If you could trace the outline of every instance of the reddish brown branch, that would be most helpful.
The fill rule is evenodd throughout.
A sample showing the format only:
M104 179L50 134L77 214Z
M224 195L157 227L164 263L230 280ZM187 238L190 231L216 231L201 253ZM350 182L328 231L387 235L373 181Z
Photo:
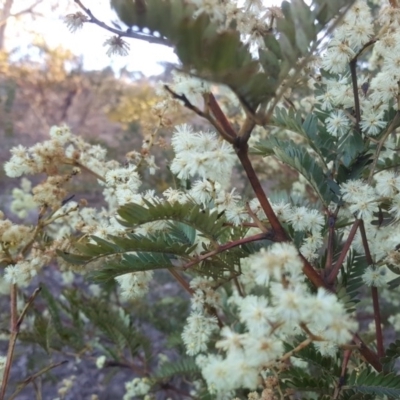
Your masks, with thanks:
M270 232L266 233L262 233L241 239L229 242L224 244L220 246L216 249L212 251L197 257L192 261L189 262L182 267L185 269L187 269L197 264L206 259L214 256L225 251L238 246L248 243L260 240L266 239L270 239Z
M377 347L378 355L380 358L384 356L383 336L381 324L381 316L379 302L378 291L376 287L371 287L371 293L373 302L374 316L376 335ZM360 231L363 245L367 261L369 265L373 265L373 260L370 251L368 241L366 234L365 227L363 222L361 219L360 227Z
M359 348L359 350L361 354L368 363L379 372L383 371L382 370L382 366L379 360L379 358L377 354L367 347L360 337L356 334L353 339Z
M270 223L273 230L274 236L273 241L287 241L288 239L285 231L277 217L263 189L255 171L248 156L248 147L247 143L243 143L239 141L238 146L235 150L242 165L246 173L248 179L259 201L261 206L267 217Z
M17 339L19 332L20 326L26 314L28 309L31 305L39 293L41 289L37 288L30 297L27 302L20 316L18 318L17 305L17 287L16 283L11 285L10 300L10 309L11 313L10 324L10 337L8 347L6 363L4 370L3 377L1 384L0 396L0 400L4 399L9 377L14 354L15 347Z
M219 106L213 94L209 92L208 99L208 105L210 110L211 110L215 117L220 123L224 129L225 132L233 139L237 137L235 130L233 128L223 112Z
M344 261L352 243L357 230L360 224L360 220L357 219L354 223L352 227L348 237L343 247L339 257L335 265L330 272L326 279L326 283L328 286L332 286L335 280Z

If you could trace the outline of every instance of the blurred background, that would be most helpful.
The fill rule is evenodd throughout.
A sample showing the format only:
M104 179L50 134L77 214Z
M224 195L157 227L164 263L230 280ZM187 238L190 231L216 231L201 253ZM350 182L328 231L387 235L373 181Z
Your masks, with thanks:
M86 24L77 33L71 33L63 21L65 16L80 10L73 0L60 2L53 0L1 0L0 8L0 165L9 160L11 147L18 145L29 146L48 138L49 127L66 123L73 132L93 144L100 144L108 149L109 157L124 163L127 151L140 150L143 137L153 130L158 120L150 110L158 100L155 91L157 81L170 79L171 68L165 65L176 62L176 58L171 48L128 38L130 53L125 57L115 55L109 57L103 44L112 34L94 24ZM88 0L83 2L97 18L111 26L118 21L107 0L95 1ZM12 187L19 184L18 180L5 177L3 168L0 168L0 203L6 204ZM154 186L163 189L165 176L147 176L145 189ZM74 189L81 191L86 190L95 203L97 194L87 190L88 184L82 176L82 186ZM165 158L155 145L157 162ZM159 139L170 132L160 129ZM93 187L98 185L93 181Z

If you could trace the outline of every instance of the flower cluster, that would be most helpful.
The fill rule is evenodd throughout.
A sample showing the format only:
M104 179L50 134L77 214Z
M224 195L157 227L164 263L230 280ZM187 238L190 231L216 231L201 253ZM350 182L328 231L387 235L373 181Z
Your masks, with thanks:
M305 329L311 337L317 350L323 355L334 355L338 347L349 342L359 325L347 312L336 296L321 288L313 295L303 283L302 262L295 247L286 243L278 243L253 255L245 261L240 279L247 283L245 287L247 292L258 287L268 288L269 296L249 294L243 297L236 294L227 300L236 308L239 321L245 326L245 331L226 326L220 330L220 339L216 342L215 347L224 351L226 356L211 354L197 356L197 361L207 382L210 392L219 393L243 387L254 390L258 387L260 373L263 369L272 367L284 354L284 342L288 342ZM195 354L205 351L210 331L205 332L192 329L194 319L200 319L198 314L193 313L184 333L184 338L188 354ZM254 276L256 281L249 285ZM201 336L204 340L199 342Z
M185 124L177 127L176 128L172 138L172 146L176 155L171 165L171 171L176 174L179 179L186 179L197 176L204 179L208 179L215 182L219 182L225 188L229 183L232 169L236 159L231 145L219 138L215 133L202 131L194 132L191 127Z

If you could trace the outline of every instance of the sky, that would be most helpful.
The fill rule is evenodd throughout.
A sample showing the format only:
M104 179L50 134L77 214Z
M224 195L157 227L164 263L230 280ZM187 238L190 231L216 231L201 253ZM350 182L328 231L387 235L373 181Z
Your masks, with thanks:
M91 70L99 70L111 65L116 71L126 66L129 71L140 71L147 76L155 75L162 73L163 69L161 62L176 62L177 59L171 48L142 41L126 38L130 46L130 52L127 57L115 56L106 56L106 49L103 45L104 41L113 34L94 24L84 24L83 28L75 33L71 33L63 21L63 16L80 10L73 0L65 0L61 2L50 0L44 0L35 10L43 16L38 15L33 18L29 15L25 15L17 20L13 18L10 19L6 29L6 44L7 50L19 49L15 55L32 54L32 48L30 44L42 37L49 46L54 47L61 46L71 50L75 55L83 56L84 68ZM91 10L96 17L110 25L112 20L118 21L115 13L111 10L108 0L82 0L83 4ZM15 0L11 13L15 13L35 2L35 0ZM51 4L61 3L62 5L57 5L55 10L51 10Z
M101 70L111 65L116 72L124 67L131 72L140 71L146 76L157 75L163 72L162 62L176 63L177 59L172 49L165 46L150 43L143 41L125 38L130 45L130 52L128 56L124 57L114 55L110 57L106 55L106 49L103 45L104 41L113 34L94 24L85 24L81 30L71 33L63 22L63 16L81 10L72 0L57 1L53 0L45 0L34 9L41 14L32 18L29 14L17 19L10 19L6 33L6 44L8 50L19 48L17 54L25 54L32 51L30 44L42 36L47 44L52 47L61 46L70 50L78 56L82 56L85 68L89 70ZM110 25L112 21L118 21L116 14L110 9L109 0L82 0L83 4L90 9L96 18ZM15 13L35 2L35 0L14 0L12 13ZM277 0L265 0L265 3L281 3Z

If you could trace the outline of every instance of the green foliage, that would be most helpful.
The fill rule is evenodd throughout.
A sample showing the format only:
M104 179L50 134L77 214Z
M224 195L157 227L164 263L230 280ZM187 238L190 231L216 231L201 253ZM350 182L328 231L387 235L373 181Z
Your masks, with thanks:
M378 373L367 368L360 372L354 371L349 377L346 386L358 393L368 394L372 394L380 398L387 396L395 398L400 398L400 377L394 373L386 374L382 373Z
M168 362L164 362L152 376L155 380L166 379L170 379L175 376L181 377L184 376L188 376L192 378L199 377L200 375L200 369L197 365L194 359L187 357L179 360Z
M390 344L387 348L385 352L385 356L381 359L385 371L392 371L396 360L400 357L400 339L399 339L394 342Z
M289 370L284 372L282 377L286 387L294 389L296 391L318 393L318 399L322 399L327 396L332 392L332 388L340 375L341 368L339 363L335 357L326 357L321 355L312 344L294 353L293 357L307 363L308 367L307 369L292 366ZM285 352L292 351L296 346L285 342ZM299 344L306 336L298 336L295 344Z
M133 229L145 223L159 221L168 221L167 230L146 236L129 233L124 237L110 236L108 241L94 236L91 238L97 243L76 243L75 248L82 254L72 254L58 251L58 255L70 263L82 265L103 258L104 260L101 267L91 272L93 279L100 282L104 282L127 273L157 269L175 268L180 257L190 262L190 255L196 247L194 242L197 231L213 242L222 235L225 229L223 225L224 219L217 214L194 204L171 204L167 202L154 204L147 202L147 208L134 203L125 205L118 210L123 225ZM241 250L236 249L222 254L216 255L194 266L192 270L199 273L203 276L210 276L218 279L223 277L226 272L234 272L234 266L239 264L239 259L249 254ZM211 251L206 247L204 251Z
M364 285L362 278L363 273L368 265L364 256L358 254L354 251L350 250L347 258L345 267L342 267L341 272L341 280L338 284L337 289L337 295L343 304L344 303L349 312L354 311L355 304L359 302L359 298L360 290Z
M320 354L312 344L306 347L295 353L295 357L307 362L310 368L315 374L320 375L326 375L332 377L330 378L340 376L340 364L336 361L335 357L327 357ZM289 345L286 345L284 350L289 351L293 350L293 346Z
M289 370L279 375L284 381L284 385L286 388L290 388L300 392L312 392L317 393L320 395L329 395L332 391L332 387L333 381L332 377L308 373L307 371L301 368L297 367L291 367Z
M207 14L203 13L196 18L192 18L194 7L180 0L135 0L111 0L111 4L121 20L129 26L135 26L142 30L146 28L153 34L157 32L174 46L185 70L211 81L225 84L233 90L247 109L254 113L260 103L266 104L274 96L279 84L299 57L308 55L311 43L316 42L318 33L324 29L329 21L346 2L337 1L334 6L326 1L317 1L311 7L301 0L296 0L291 3L283 2L282 8L285 18L277 20L278 41L272 35L272 30L265 33L264 40L267 49L259 51L260 60L254 59L247 45L242 42L240 32L234 28L235 22L227 29L221 32L218 25L210 20Z
M150 338L136 329L130 316L124 312L122 308L118 308L107 300L102 300L98 298L85 296L80 290L72 289L63 291L62 299L56 299L44 286L42 292L50 313L50 319L46 318L35 311L35 321L31 330L25 330L20 333L21 340L26 342L37 343L47 352L54 350L61 351L68 347L73 349L78 353L87 348L91 335L100 340L102 350L110 357L116 360L120 359L121 354L128 350L132 358L142 350L148 359L151 355ZM82 314L88 320L82 321Z
M127 227L134 227L148 222L161 221L175 221L183 223L190 226L198 231L211 240L216 240L222 234L224 229L223 224L223 219L220 219L217 212L211 212L196 204L190 203L182 204L176 203L172 204L168 202L158 203L154 203L146 202L146 208L134 203L127 204L119 208L118 213L121 218L120 223Z
M135 254L126 254L121 258L106 262L97 270L92 272L91 275L92 279L97 282L106 282L118 276L134 272L146 271L158 269L164 269L173 268L172 258L168 255L163 253L160 254L156 253L137 253Z
M145 350L145 352L149 357L150 343L150 339L136 329L129 315L118 313L115 307L111 306L105 301L95 298L90 298L85 296L77 290L71 290L64 293L65 298L68 300L71 310L80 310L95 328L97 328L105 338L115 345L116 351L120 353L127 348L132 356L138 353L139 349Z
M256 144L255 149L257 153L264 156L275 155L277 159L293 168L301 174L315 191L321 201L325 206L329 205L331 201L337 198L338 193L332 190L333 188L337 189L334 181L327 177L323 169L315 157L311 156L306 147L296 143L291 140L281 140L275 137L271 137ZM293 126L298 125L294 121Z

